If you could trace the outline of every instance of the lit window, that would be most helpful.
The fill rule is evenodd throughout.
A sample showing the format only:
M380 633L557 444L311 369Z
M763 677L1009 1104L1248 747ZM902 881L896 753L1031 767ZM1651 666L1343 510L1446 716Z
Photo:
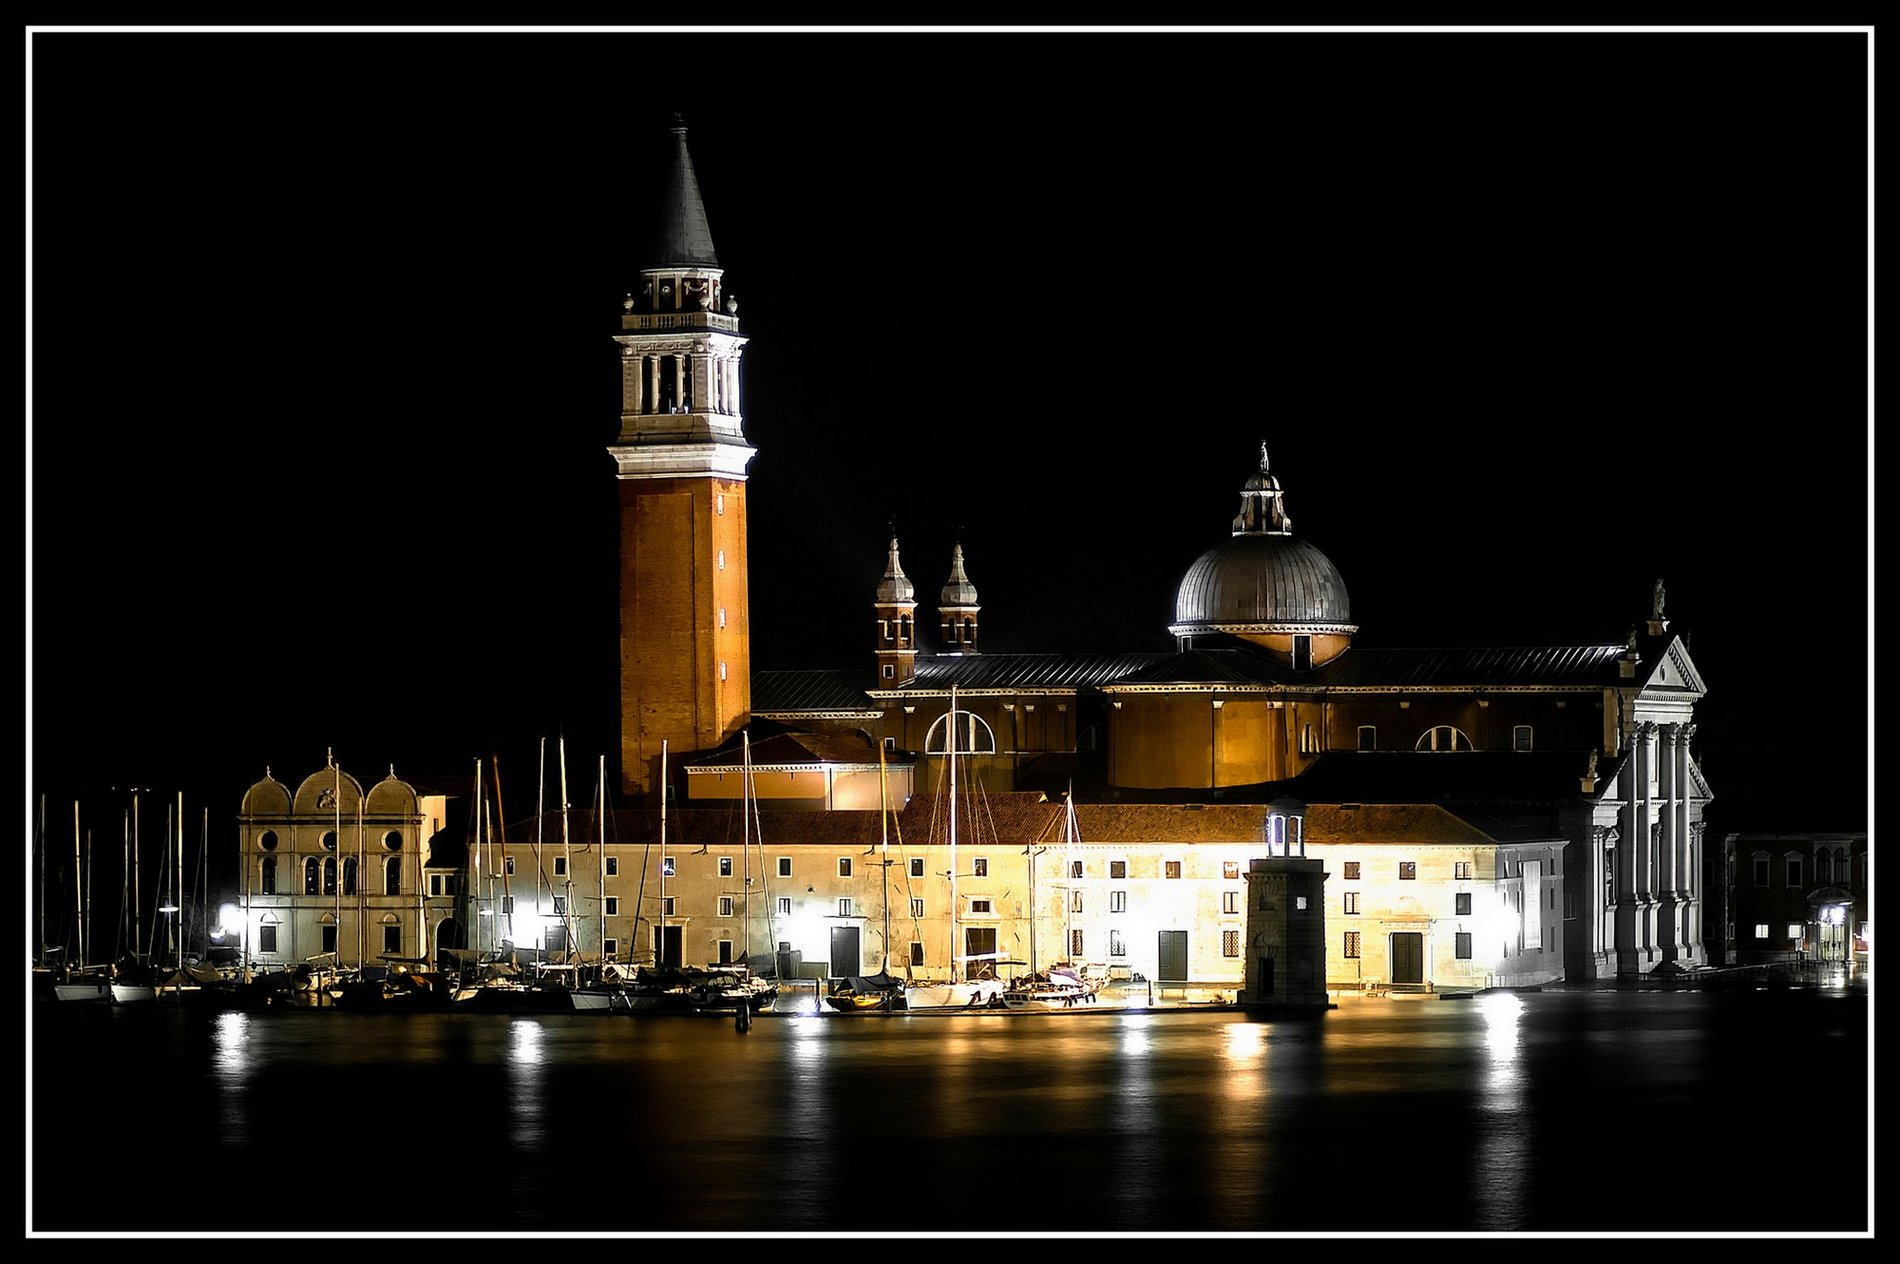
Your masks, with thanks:
M1343 946L1343 955L1349 959L1355 959L1360 957L1361 932L1353 931L1344 933Z
M1239 865L1237 861L1224 861L1222 866L1223 878L1231 880L1239 878Z
M1462 916L1470 916L1472 911L1472 898L1471 893L1465 892L1455 893L1455 915Z
M912 918L921 918L925 916L925 902L923 898L913 897L910 901L910 910Z
M1234 914L1239 912L1240 893L1236 891L1224 891L1222 895L1222 913L1227 914Z
M733 873L733 861L731 857L720 857L718 861L718 868L720 877L731 877Z
M1804 926L1800 923L1789 923L1787 926L1787 937L1792 942L1800 942L1804 937Z
M734 904L732 896L719 896L718 901L718 915L722 917L732 917L734 910Z
M988 877L988 863L987 858L981 857L976 857L973 861L973 876L979 878Z
M1164 861L1164 877L1170 879L1179 879L1182 875L1182 862L1178 860Z
M1399 865L1399 880L1416 880L1416 862L1410 861L1401 861Z
M1126 892L1122 890L1115 890L1110 892L1110 913L1120 913L1126 911Z
M1361 876L1361 862L1355 861L1343 863L1343 876L1345 880L1359 880Z
M1227 929L1222 931L1222 953L1224 958L1238 958L1240 954L1240 934L1238 930Z
M1359 905L1359 892L1345 892L1343 896L1343 904L1342 911L1346 914L1358 914L1360 910Z
M1315 754L1318 750L1316 731L1316 726L1310 722L1302 724L1300 739L1300 753L1305 754Z
M1468 932L1455 932L1454 956L1457 960L1471 960L1473 955L1472 934Z
M1764 941L1770 938L1770 929L1768 924L1764 923L1759 923L1755 925L1754 938L1759 941Z
M778 913L782 916L789 916L792 911L792 901L790 897L779 897L777 901Z
M1308 906L1308 897L1304 895L1299 895L1295 897L1295 911L1302 911L1306 910Z

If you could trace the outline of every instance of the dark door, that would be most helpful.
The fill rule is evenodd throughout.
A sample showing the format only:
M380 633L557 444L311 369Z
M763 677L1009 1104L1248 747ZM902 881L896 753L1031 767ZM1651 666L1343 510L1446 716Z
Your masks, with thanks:
M830 929L830 973L834 976L853 976L861 974L860 939L860 929L856 927L837 926Z
M1423 934L1414 932L1394 933L1391 937L1392 983L1396 985L1418 985L1424 983L1423 956Z
M1159 932L1157 974L1158 982L1188 982L1188 933L1184 930L1164 930Z
M683 965L683 928L678 926L666 926L663 930L663 940L659 948L658 956L661 965L678 967Z
M963 965L962 977L973 980L997 977L995 960L997 933L995 927L965 927L965 948L966 960Z

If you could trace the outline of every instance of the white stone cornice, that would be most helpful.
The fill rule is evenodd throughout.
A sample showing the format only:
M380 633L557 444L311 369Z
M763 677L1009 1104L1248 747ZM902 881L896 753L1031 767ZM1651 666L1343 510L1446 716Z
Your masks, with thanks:
M884 712L880 710L779 710L775 711L755 710L750 713L756 718L788 722L802 720L825 719L875 721L883 718Z
M746 467L756 449L742 442L708 442L674 443L659 442L650 444L614 445L607 449L616 461L616 477L621 480L656 479L714 476L741 482L746 480Z
M1307 623L1278 621L1230 623L1195 622L1169 624L1169 633L1178 636L1214 632L1233 634L1352 634L1358 630L1358 625L1330 622L1317 622Z

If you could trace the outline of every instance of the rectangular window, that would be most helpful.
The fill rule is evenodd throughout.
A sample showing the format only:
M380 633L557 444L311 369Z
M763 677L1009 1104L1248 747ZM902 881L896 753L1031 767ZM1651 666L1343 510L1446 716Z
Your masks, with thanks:
M921 918L925 916L925 902L923 898L917 897L910 898L910 910L912 918Z
M1178 860L1164 861L1164 877L1168 879L1179 879L1182 875L1182 862Z
M505 858L505 869L507 874L511 876L515 874L515 857L509 856Z
M1114 957L1122 957L1126 955L1126 947L1123 933L1119 930L1111 929L1109 933L1109 956Z
M1077 929L1070 932L1070 954L1073 959L1081 959L1084 955L1084 934L1082 930Z
M553 860L553 874L558 877L567 875L567 861L565 857L556 856Z
M1399 864L1399 880L1416 880L1416 862L1402 860Z
M1079 890L1071 892L1071 911L1079 913L1084 911L1083 900L1083 892Z
M501 897L502 912L504 916L511 916L513 912L513 897L511 894Z
M1344 932L1343 945L1343 956L1349 959L1355 959L1360 957L1361 933L1356 931Z
M840 857L837 861L837 871L839 877L850 877L852 874L852 860L848 857Z
M1299 895L1294 897L1295 911L1305 911L1308 906L1308 897L1304 895Z
M722 917L732 917L734 910L734 902L732 896L719 896L718 901L718 915Z
M617 916L619 912L618 905L619 901L617 897L610 896L605 899L604 906L604 911L606 916Z
M1528 725L1516 725L1513 731L1513 750L1519 752L1528 752L1532 750L1532 727Z
M443 874L430 874L429 880L430 896L439 897L444 894L443 883ZM265 895L273 892L266 891Z
M911 877L920 878L925 876L924 859L920 857L912 857L909 862L909 872Z
M1361 879L1361 862L1355 861L1349 861L1343 863L1343 879L1354 881Z
M391 955L400 955L402 950L402 937L400 925L385 925L383 929L383 953Z
M555 916L565 916L567 909L567 900L565 896L553 896L553 912Z
M1343 903L1342 912L1351 915L1359 914L1359 892L1344 892L1343 897Z
M1314 754L1318 752L1318 744L1315 725L1309 722L1302 725L1300 737L1300 754Z
M674 856L663 856L661 870L662 875L667 877L676 876L676 865ZM557 868L557 874L561 869Z
M724 877L731 877L733 874L733 861L731 857L723 856L718 858L718 868L719 876Z
M334 953L337 949L337 925L331 924L321 926L321 939L320 951L324 953Z
M1472 867L1470 862L1454 862L1454 880L1469 880L1472 875Z
M991 899L971 899L970 904L970 913L975 914L991 914L993 910Z
M1469 916L1472 912L1472 895L1468 892L1455 893L1454 900L1455 905L1454 912L1456 916Z
M277 949L277 927L273 925L264 925L259 927L258 943L260 952L267 953L275 953Z
M1084 862L1078 860L1070 862L1070 877L1076 879L1084 878Z
M1759 923L1755 925L1754 934L1755 939L1759 941L1766 941L1770 936L1768 923Z
M670 917L675 916L676 897L670 896L666 896L661 899L663 917Z
M913 941L909 944L910 952L910 964L914 966L924 966L924 947L921 942Z
M1110 892L1110 913L1120 913L1126 911L1126 892L1122 890L1115 890Z
M976 857L973 861L973 877L984 878L988 877L988 862L986 857Z
M614 877L618 876L618 857L610 857L605 858L605 872L607 877Z
M1357 727L1357 750L1362 751L1372 751L1376 749L1376 726L1363 725Z
M618 939L609 937L603 941L603 953L608 959L612 959L616 957L618 953Z
M1770 870L1768 856L1761 854L1754 856L1752 865L1754 885L1759 888L1768 887Z
M790 877L792 873L792 858L783 856L777 859L777 869L779 878Z
M1797 856L1788 856L1786 860L1786 885L1790 888L1800 888L1802 884L1802 860Z
M1109 865L1109 878L1114 879L1127 879L1127 860L1110 860Z
M784 916L789 916L792 912L792 901L790 897L779 897L777 901L777 907L779 915Z
M1455 958L1459 960L1471 960L1473 955L1472 934L1468 932L1455 932Z
M1804 937L1804 926L1800 923L1788 923L1787 928L1787 938L1794 943L1799 943Z
M1224 958L1238 958L1240 954L1241 931L1232 929L1222 930L1222 954Z
M1235 861L1222 861L1222 874L1224 879L1232 880L1240 878L1239 863Z
M1222 891L1222 913L1227 914L1237 914L1240 910L1240 891Z
M843 917L848 917L852 916L852 901L850 897L841 897L838 901L838 916Z

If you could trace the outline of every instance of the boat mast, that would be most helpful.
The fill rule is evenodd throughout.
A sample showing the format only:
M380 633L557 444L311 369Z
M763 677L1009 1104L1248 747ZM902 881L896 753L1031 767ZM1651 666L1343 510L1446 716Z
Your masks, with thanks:
M1068 883L1073 881L1073 849L1079 834L1071 781L1066 801L1065 824L1065 841L1063 865L1065 881L1062 887L1065 910L1065 956L1071 953L1075 937L1073 923L1075 897Z
M516 946L512 923L512 899L505 836L505 812L502 807L501 788L498 756L491 756L491 769L496 791L496 815L499 828L497 835L500 851L499 869L503 892L501 911L504 939L510 946L510 964L516 964Z
M367 955L367 930L366 889L368 878L364 868L366 823L364 813L364 797L359 795L357 808L358 824L358 864L355 873L355 891L356 895L359 933L358 938L358 969L362 968Z
M662 967L667 964L665 950L666 908L665 881L667 866L667 787L666 772L668 753L668 739L663 738L659 782L660 804L660 842L661 858L659 868L659 919L655 958L657 966Z
M565 747L563 734L558 743L559 758L564 884L565 895L563 903L564 960L572 962L573 952L572 869L568 822L568 797L565 770Z
M482 952L480 937L482 895L481 874L482 819L485 808L480 772L481 758L476 756L472 813L473 839L473 908L472 912L474 947L477 964L481 962Z
M882 740L878 742L880 770L880 858L883 880L884 935L882 971L888 975L890 920L889 884L889 812L885 750Z
M46 904L46 883L45 878L46 862L45 821L46 809L45 796L43 792L40 799L37 834L38 853L39 909L39 947L36 962L42 968L47 967L48 945L46 934L47 915ZM75 840L77 848L77 804L75 804Z
M538 759L536 830L533 846L536 876L535 911L536 959L540 961L545 955L545 923L540 911L541 882L543 861L542 857L545 787L545 735L540 740Z
M750 892L751 886L750 863L752 813L755 807L748 730L742 730L742 848L744 883L743 904L742 955L749 971L751 960L749 943L750 927Z
M130 870L131 948L134 957L143 962L144 958L140 956L140 946L142 934L139 903L141 892L138 869L140 842L139 790L134 789L131 818L132 826L130 849Z
M598 758L599 812L597 819L598 848L597 853L597 865L599 889L599 968L604 973L607 957L606 945L605 842L606 789L603 752Z
M79 959L78 964L82 967L88 963L87 911L83 891L79 801L74 802L74 823L75 863L74 873L75 913L77 921L77 947ZM44 816L44 796L42 796L42 821Z
M952 984L958 980L958 933L960 918L957 893L957 786L956 755L958 724L957 719L956 688L953 682L949 715L949 814L948 818L950 901L950 934L949 977Z

